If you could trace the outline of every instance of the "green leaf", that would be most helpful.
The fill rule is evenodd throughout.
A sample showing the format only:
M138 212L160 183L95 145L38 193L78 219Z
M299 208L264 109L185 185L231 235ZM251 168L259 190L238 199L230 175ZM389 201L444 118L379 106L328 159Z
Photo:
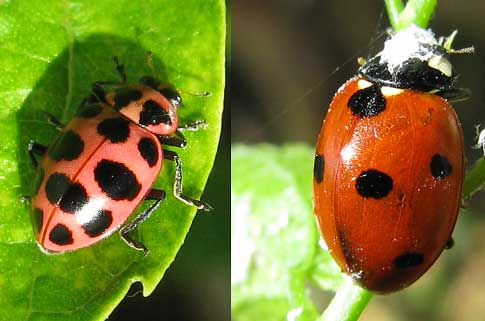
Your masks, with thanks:
M225 5L223 0L202 1L194 0L173 1L165 0L130 1L126 0L79 1L0 1L0 69L2 73L0 80L0 140L1 227L0 232L0 320L104 320L123 297L133 282L142 281L144 295L150 295L181 246L195 214L194 209L171 197L174 169L173 162L166 162L154 187L167 190L168 197L155 213L132 234L133 238L143 242L150 251L149 257L126 246L116 233L94 246L74 252L57 255L47 255L40 252L33 237L29 206L18 201L20 196L32 193L34 172L27 156L26 147L30 138L48 145L56 135L56 130L46 122L45 110L67 123L83 98L90 94L90 85L97 80L119 80L111 57L116 55L125 66L129 82L135 82L143 75L151 74L181 90L185 104L178 112L182 123L201 119L208 123L207 128L194 132L186 132L188 148L178 151L183 163L183 193L195 198L200 197L214 160L220 129L224 80ZM153 53L153 71L147 66L145 55L148 50ZM188 94L209 91L211 97L200 97Z
M312 211L311 187L314 152L313 148L297 144L290 144L279 147L268 145L246 146L238 145L232 148L231 182L232 214L232 260L231 264L232 288L232 319L243 320L316 320L318 313L310 297L310 283L323 290L335 290L341 280L340 271L327 252L318 245L319 237Z
M467 172L465 177L462 195L462 200L467 200L471 198L475 193L483 189L485 185L485 157L479 158Z

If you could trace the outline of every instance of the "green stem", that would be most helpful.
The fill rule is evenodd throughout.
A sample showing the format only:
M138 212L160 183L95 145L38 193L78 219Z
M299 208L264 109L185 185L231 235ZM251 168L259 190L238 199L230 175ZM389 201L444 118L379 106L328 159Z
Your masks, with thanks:
M356 321L359 317L365 308L372 296L370 292L354 284L350 277L346 277L328 307L318 321Z
M437 3L437 0L409 0L400 16L399 20L399 24L397 30L403 29L407 27L411 24L414 24L422 28L426 28L431 17L434 11L434 9Z
M468 170L465 177L463 190L462 195L462 199L465 200L469 199L476 192L484 188L485 184L485 157L482 157L476 161L473 165L470 170Z
M402 8L402 4L400 0L384 0L386 6L390 21L394 31L398 31L404 29L413 24L422 28L426 28L437 4L437 0L408 0L404 9Z
M401 0L384 0L391 25L394 30L397 30L399 22L399 18L401 13L403 9L403 5Z

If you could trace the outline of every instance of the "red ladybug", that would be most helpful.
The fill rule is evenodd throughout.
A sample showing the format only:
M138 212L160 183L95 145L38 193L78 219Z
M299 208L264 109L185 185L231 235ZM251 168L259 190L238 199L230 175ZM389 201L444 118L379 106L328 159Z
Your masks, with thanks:
M398 33L386 42L384 50L361 66L358 75L345 83L337 92L331 104L319 134L314 165L314 212L321 232L331 254L343 271L350 275L358 284L372 291L384 293L400 290L414 282L430 268L451 239L459 208L464 172L463 138L458 118L445 98L456 96L457 92L453 87L455 75L447 58L447 52L429 31L412 27Z
M93 85L93 95L85 99L74 118L65 127L53 117L49 118L62 132L49 148L32 141L28 145L29 156L37 170L34 195L31 200L33 225L38 245L47 253L71 251L89 246L108 236L121 227L119 234L127 244L148 254L146 247L128 235L158 207L165 197L165 192L151 187L161 168L164 159L175 161L176 169L174 185L174 196L189 205L208 211L209 205L182 194L182 168L181 161L176 152L164 150L163 145L185 147L185 140L181 134L176 111L181 105L180 94L150 77L143 77L139 84L130 85L124 84L126 78L122 65L115 59L123 83L98 82ZM136 216L129 224L125 222L143 200L154 200L150 207ZM42 159L38 162L34 154L41 155ZM204 122L196 122L194 127L200 127ZM106 92L108 85L112 90Z

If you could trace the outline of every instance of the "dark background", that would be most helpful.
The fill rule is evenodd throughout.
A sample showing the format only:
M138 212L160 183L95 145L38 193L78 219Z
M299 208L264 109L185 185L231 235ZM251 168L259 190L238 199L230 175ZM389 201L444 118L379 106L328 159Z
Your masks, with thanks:
M357 56L367 57L380 51L389 22L382 1L276 0L272 1L240 0L232 4L232 57L231 130L232 142L250 143L263 142L283 143L292 141L305 142L313 146L328 105L337 89L357 72ZM485 320L485 204L483 193L475 196L466 209L461 212L454 236L456 243L454 248L444 253L430 271L413 286L397 294L373 297L361 320L476 321ZM438 36L448 36L453 30L459 29L453 47L457 49L474 45L477 53L452 56L455 70L459 75L458 86L469 88L473 95L466 101L453 104L462 123L465 140L465 151L469 167L484 152L471 148L476 142L475 124L485 125L485 61L481 54L485 52L485 2L478 0L459 1L441 0L429 25ZM325 306L325 300L318 305ZM333 295L328 293L327 300Z

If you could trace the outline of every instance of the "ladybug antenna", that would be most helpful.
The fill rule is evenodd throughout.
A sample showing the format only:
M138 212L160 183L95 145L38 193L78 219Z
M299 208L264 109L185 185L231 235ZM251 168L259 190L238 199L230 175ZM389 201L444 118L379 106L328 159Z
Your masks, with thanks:
M117 56L113 56L113 60L115 64L116 68L116 70L121 79L122 84L123 83L126 83L127 78L126 75L124 68L124 65L120 63Z
M438 41L440 45L442 45L445 50L450 54L468 54L475 53L475 51L474 46L472 46L460 49L455 49L451 48L456 35L457 35L458 30L454 30L451 34L451 35L445 38L440 36L439 41Z
M199 92L195 93L181 90L178 90L176 91L180 94L184 94L197 97L208 97L212 95L210 92L206 91Z
M152 52L148 50L145 55L146 63L150 70L152 74L152 77L155 73L155 72L153 64L153 54ZM180 95L181 94L185 94L198 97L206 97L211 96L211 93L205 91L197 93L187 92L189 91L176 90L176 93ZM152 86L153 88L157 87L161 84L157 82L156 86ZM165 87L173 87L169 85L168 85ZM148 77L144 77L142 78L146 78Z
M451 54L470 54L475 53L475 49L474 46L469 46L471 47L468 47L460 49L451 49L447 51Z
M153 64L153 56L152 52L148 50L145 55L146 64L150 70L151 74L154 75L155 73L154 67Z

